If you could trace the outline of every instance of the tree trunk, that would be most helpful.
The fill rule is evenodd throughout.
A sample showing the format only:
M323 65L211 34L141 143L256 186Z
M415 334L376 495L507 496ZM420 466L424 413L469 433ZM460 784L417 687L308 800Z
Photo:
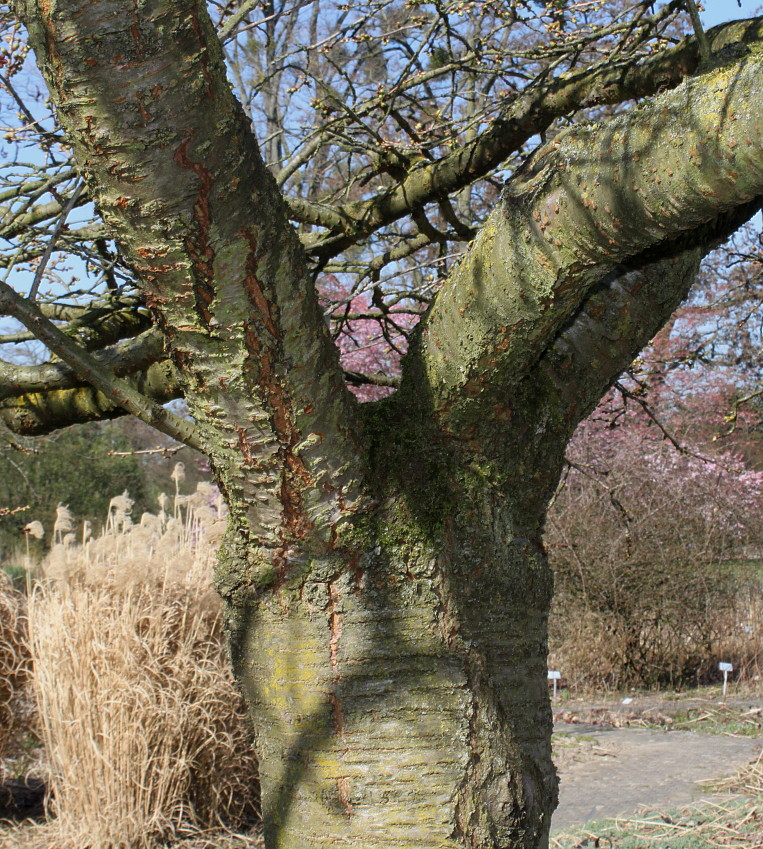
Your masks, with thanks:
M475 457L426 448L424 439L405 439L399 426L378 430L381 449L375 461L376 499L334 551L312 558L304 552L295 552L289 565L248 598L240 598L230 607L235 663L251 706L261 764L262 800L266 847L276 849L337 846L490 849L546 846L558 787L550 753L551 712L546 682L547 617L552 581L540 537L542 509L527 512L527 504L539 501L491 482ZM230 562L222 562L219 585L224 595Z
M234 660L251 702L261 761L267 849L327 846L493 849L539 849L546 845L557 785L550 754L551 716L546 683L546 620L552 583L542 545L543 518L569 436L619 372L660 327L687 291L703 253L758 209L763 179L758 88L763 68L760 46L605 124L573 126L540 150L512 180L473 245L437 296L405 360L402 386L392 398L359 408L347 391L303 249L288 221L287 209L226 78L222 50L201 0L14 0L87 184L161 329L231 517L216 580L227 607ZM367 220L397 217L394 196L382 196L388 212Z

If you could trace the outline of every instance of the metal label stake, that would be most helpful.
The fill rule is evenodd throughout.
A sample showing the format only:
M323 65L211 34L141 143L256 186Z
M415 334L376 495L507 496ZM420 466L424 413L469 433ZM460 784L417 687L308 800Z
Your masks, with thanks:
M548 671L548 679L553 681L553 695L552 697L555 701L557 694L557 681L561 679L561 673L558 671Z
M723 672L723 698L725 701L727 689L727 683L728 673L733 672L733 664L726 662L719 662L718 669Z

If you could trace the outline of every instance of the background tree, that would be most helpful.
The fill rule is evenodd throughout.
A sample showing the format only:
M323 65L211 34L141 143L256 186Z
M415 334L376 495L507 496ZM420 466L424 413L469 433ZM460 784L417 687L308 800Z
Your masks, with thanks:
M170 476L176 462L184 462L187 480L182 490L193 491L198 480L209 477L207 466L197 452L164 438L138 420L126 417L112 422L91 422L78 427L56 431L45 438L23 439L17 442L18 447L0 443L0 505L28 508L0 517L0 559L12 558L17 566L22 564L17 555L25 550L20 529L32 519L42 521L47 533L44 543L37 547L43 550L53 543L52 532L56 508L59 503L67 505L79 521L90 520L95 535L105 526L110 500L127 489L134 502L133 518L137 521L143 511L157 511L157 498L160 492L173 493L175 488Z
M57 114L54 126L17 98L26 122L13 136L47 145L43 165L19 166L8 196L8 267L37 266L28 297L0 285L0 306L62 360L23 375L5 366L2 415L10 431L31 433L127 410L205 452L230 508L230 522L217 569L236 665L252 707L260 758L266 846L545 846L556 795L546 683L546 626L552 579L540 535L574 427L685 297L702 255L756 212L763 184L758 87L761 73L760 20L724 26L708 33L703 68L695 38L670 45L682 3L371 4L363 7L221 5L216 26L199 0L17 1L14 11L24 22ZM387 398L360 405L348 389L333 336L370 319L390 350L407 348L398 389ZM96 274L60 295L48 287L53 245L79 252ZM326 314L316 292L317 279L338 280L342 300ZM248 114L231 94L222 44L245 59L232 70ZM192 423L156 403L181 394L190 406ZM20 69L18 34L12 23L9 64ZM448 258L459 241L471 246L454 268ZM415 318L432 301L412 335L398 311ZM253 119L262 138L267 165L252 134ZM504 189L494 175L499 166L511 176ZM622 114L596 121L605 105ZM254 85L260 106L252 109L247 87Z

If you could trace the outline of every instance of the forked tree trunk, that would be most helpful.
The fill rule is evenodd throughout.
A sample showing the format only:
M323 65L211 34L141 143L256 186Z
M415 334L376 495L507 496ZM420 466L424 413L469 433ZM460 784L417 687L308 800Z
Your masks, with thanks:
M437 296L406 359L402 386L392 399L359 409L347 392L302 247L226 77L222 49L200 0L14 0L89 189L164 333L177 375L231 513L216 580L228 610L236 668L248 692L258 736L267 849L353 848L542 849L547 843L557 784L550 755L551 716L546 684L546 621L552 583L541 541L544 512L573 429L687 293L702 254L759 208L763 177L758 89L763 60L759 43L653 102L598 126L582 124L556 136L513 179L466 255Z
M389 423L375 435L380 447L373 460L376 497L334 551L315 556L296 550L278 574L269 573L251 598L240 597L230 609L236 666L252 709L260 758L265 839L268 849L302 849L348 845L364 849L451 847L461 849L533 849L546 846L558 787L550 753L551 712L546 681L547 619L552 580L540 537L545 498L538 493L539 480L525 467L525 481L492 482L486 461L432 445L431 433L407 439L404 429ZM228 570L237 566L223 560L218 584L225 595Z

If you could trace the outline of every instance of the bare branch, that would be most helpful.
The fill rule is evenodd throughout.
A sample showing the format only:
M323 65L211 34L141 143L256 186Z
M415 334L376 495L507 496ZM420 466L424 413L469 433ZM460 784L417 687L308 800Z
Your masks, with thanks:
M80 181L67 201L62 210L53 232L48 241L47 245L38 265L28 297L30 301L35 301L47 265L56 246L56 243L65 225L67 217L76 204L84 188L84 182Z
M175 439L196 448L202 448L194 424L182 419L139 393L127 382L115 377L90 354L80 347L40 313L34 304L22 298L4 283L0 283L0 305L7 314L17 319L86 381L117 405Z
M88 382L73 369L61 363L52 363L36 366L20 366L0 361L0 400L11 396L76 387ZM93 361L102 368L119 377L144 370L154 363L166 359L163 337L158 329L153 328L110 348L92 354Z

